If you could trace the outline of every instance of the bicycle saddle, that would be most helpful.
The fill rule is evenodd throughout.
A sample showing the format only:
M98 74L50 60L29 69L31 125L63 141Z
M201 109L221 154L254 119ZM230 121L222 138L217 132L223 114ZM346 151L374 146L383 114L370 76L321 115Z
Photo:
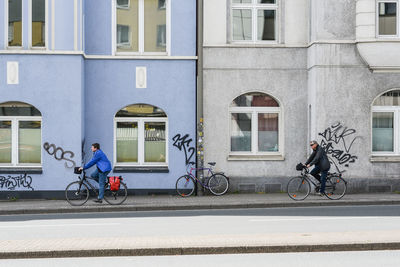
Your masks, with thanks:
M214 166L216 165L216 162L208 162L209 165Z

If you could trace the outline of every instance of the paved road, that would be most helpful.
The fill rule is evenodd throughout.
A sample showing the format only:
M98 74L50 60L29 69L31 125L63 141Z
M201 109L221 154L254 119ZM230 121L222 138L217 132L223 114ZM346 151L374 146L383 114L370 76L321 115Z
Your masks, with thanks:
M365 231L383 230L387 231L394 230L399 230L400 220L400 204L391 206L366 206L289 208L221 210L175 211L143 212L129 212L74 214L26 215L0 216L0 240L51 238L66 237L70 238L81 237L138 237L177 236L210 235L250 234L273 233L303 233Z
M65 267L98 266L139 267L160 266L165 267L184 266L199 267L204 266L211 267L215 266L222 267L264 266L289 267L310 267L329 266L352 267L356 266L371 267L383 266L388 267L399 267L400 251L374 251L352 252L328 252L298 253L262 254L243 254L184 256L131 257L78 258L44 259L0 260L0 266L9 267Z
M143 248L204 247L249 246L315 244L334 244L376 242L400 242L400 204L390 206L356 206L258 209L218 210L140 212L94 213L0 216L0 250L5 252L24 251L72 250L120 248L122 249Z

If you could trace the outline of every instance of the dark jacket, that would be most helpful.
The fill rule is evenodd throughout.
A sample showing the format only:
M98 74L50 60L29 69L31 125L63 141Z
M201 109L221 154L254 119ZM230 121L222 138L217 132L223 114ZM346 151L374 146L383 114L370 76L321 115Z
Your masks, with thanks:
M319 144L317 147L310 156L305 164L306 165L308 165L309 163L310 166L315 165L320 168L321 171L326 171L330 169L330 163L325 151L324 150Z

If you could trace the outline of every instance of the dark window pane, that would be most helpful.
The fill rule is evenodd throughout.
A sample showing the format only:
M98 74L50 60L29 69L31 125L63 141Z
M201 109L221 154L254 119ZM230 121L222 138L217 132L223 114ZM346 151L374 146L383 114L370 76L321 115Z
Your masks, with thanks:
M275 4L275 1L277 0L258 0L258 3L263 4Z
M117 122L116 137L116 150L117 162L138 162L138 126L137 122Z
M163 110L157 107L149 105L143 104L135 104L126 107L117 112L116 117L167 117Z
M397 4L392 2L390 3L379 3L379 35L396 35L397 33Z
M41 163L41 121L20 121L19 124L18 143L19 141L18 147L19 163Z
M35 47L44 47L45 45L45 0L32 0L32 46Z
M271 96L261 93L247 93L249 94L245 94L238 97L232 102L231 107L279 107L279 105L276 100L274 100Z
M374 101L373 106L399 106L400 102L400 90L395 90L385 93L379 97Z
M12 144L12 143L11 121L0 121L0 163L11 163L12 157L11 158Z
M8 45L11 46L22 46L22 0L8 0Z
M394 152L394 130L393 126L394 118L394 113L390 112L373 112L373 130L372 134L373 144L372 144L374 152L384 151L389 152Z
M260 40L275 40L275 10L258 10L257 25L257 31L258 31L257 35L257 39Z
M32 106L31 105L19 102L8 102L0 104L0 116L41 116L41 114L39 110Z
M165 133L166 127L165 122L146 122L144 131L145 139L145 144L144 142L145 150L145 162L166 162L166 142Z
M246 151L251 152L251 117L252 117L251 113L235 113L231 115L231 151Z
M278 141L278 114L258 114L258 152L271 152L279 150Z

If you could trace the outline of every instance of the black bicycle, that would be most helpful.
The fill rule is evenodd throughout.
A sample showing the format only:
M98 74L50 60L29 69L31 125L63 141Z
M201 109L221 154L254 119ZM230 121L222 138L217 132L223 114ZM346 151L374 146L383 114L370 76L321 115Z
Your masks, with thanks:
M80 176L78 176L78 181L73 182L68 185L65 190L65 195L66 199L71 205L76 206L80 206L84 204L88 201L90 194L90 189L98 198L99 192L97 188L88 180L92 180L96 183L98 182L91 177L86 176L85 171L82 171ZM126 184L120 181L120 185L119 190L111 190L110 186L109 177L107 177L105 185L104 200L108 203L112 205L117 205L121 204L126 200L127 196L127 188ZM75 174L79 174L76 170ZM122 176L120 179L122 180Z
M292 178L288 183L287 188L287 192L290 198L297 201L299 200L303 200L308 197L311 191L311 184L313 184L315 189L316 194L320 189L320 182L313 177L309 173L308 169L305 165L301 170L301 175L297 177ZM336 200L340 199L345 195L347 188L347 182L342 177L342 172L339 171L334 173L328 173L326 180L325 194L328 198L332 200Z

